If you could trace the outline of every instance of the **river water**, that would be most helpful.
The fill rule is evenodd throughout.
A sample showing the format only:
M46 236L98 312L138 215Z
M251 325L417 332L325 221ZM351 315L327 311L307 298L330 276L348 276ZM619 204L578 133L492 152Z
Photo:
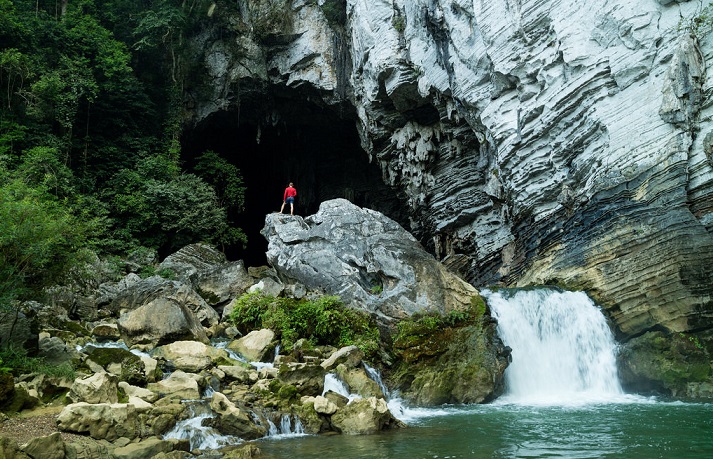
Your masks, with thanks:
M678 402L623 393L618 381L615 362L616 345L602 313L584 293L540 290L484 292L494 316L498 319L500 336L512 349L513 360L506 373L506 393L493 404L400 410L398 401L391 401L390 408L410 427L368 436L285 436L260 440L259 445L266 458L315 459L387 458L391 459L476 458L536 458L713 459L713 404Z

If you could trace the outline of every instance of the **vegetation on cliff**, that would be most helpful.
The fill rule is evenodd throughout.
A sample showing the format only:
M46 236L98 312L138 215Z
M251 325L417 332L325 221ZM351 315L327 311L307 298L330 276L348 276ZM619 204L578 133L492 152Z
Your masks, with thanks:
M189 243L201 240L237 246L245 242L245 235L230 220L242 210L245 190L239 170L214 153L207 152L191 163L189 169L181 161L180 141L184 103L182 90L191 68L185 57L184 36L197 28L213 2L196 0L192 2L103 0L55 1L0 0L0 165L0 238L0 304L7 307L11 300L31 297L58 273L65 271L86 247L101 253L123 254L142 246L156 249L165 254ZM234 3L218 2L221 9L237 8Z
M374 356L379 348L379 332L372 318L364 312L346 307L337 296L323 296L312 300L283 297L278 298L258 292L244 294L236 300L234 308L230 316L230 321L243 333L262 328L270 328L276 332L285 348L290 349L297 340L304 337L313 345L326 345L343 346L356 345L368 356Z

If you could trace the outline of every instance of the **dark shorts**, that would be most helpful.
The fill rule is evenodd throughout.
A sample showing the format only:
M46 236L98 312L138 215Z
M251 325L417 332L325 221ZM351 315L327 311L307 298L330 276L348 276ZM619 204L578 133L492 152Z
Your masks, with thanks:
M285 201L285 203L290 204L294 204L294 197L287 197Z

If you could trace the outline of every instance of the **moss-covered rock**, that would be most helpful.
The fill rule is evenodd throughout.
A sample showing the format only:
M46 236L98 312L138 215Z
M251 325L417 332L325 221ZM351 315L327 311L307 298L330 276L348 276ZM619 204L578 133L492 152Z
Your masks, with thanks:
M395 347L400 359L388 376L391 385L400 391L402 397L414 404L427 406L448 403L480 403L489 401L501 394L504 387L503 374L509 362L509 349L505 347L495 333L495 324L476 321L470 325L459 327L447 327L429 331L421 335L413 333L397 341Z
M133 385L145 386L147 382L147 376L145 373L145 366L141 358L125 349L119 348L94 348L88 354L88 359L97 364L106 370L119 376L119 381L125 381Z
M679 397L697 397L699 393L690 393L689 388L700 387L700 383L713 383L713 372L711 368L710 352L706 347L707 340L694 334L668 333L661 331L653 331L632 339L623 345L619 357L619 370L621 379L625 389L638 392L657 392Z

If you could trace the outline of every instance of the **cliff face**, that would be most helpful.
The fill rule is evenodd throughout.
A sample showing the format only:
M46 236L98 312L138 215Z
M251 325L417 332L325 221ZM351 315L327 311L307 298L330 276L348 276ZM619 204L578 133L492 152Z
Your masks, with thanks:
M201 95L196 87L191 123L198 126L215 113L280 90L332 109L337 116L354 119L365 155L380 167L384 181L407 200L412 232L438 256L477 286L499 283L512 286L551 283L588 290L606 308L622 337L636 336L655 327L680 332L709 329L713 321L713 115L705 64L713 59L713 40L708 34L692 35L678 26L690 24L700 9L700 2L660 0L590 2L582 0L319 0L288 2L292 17L288 27L269 29L258 42L243 37L227 40L208 29L194 41L208 78ZM246 6L241 17L224 21L228 24L250 24L255 12Z

